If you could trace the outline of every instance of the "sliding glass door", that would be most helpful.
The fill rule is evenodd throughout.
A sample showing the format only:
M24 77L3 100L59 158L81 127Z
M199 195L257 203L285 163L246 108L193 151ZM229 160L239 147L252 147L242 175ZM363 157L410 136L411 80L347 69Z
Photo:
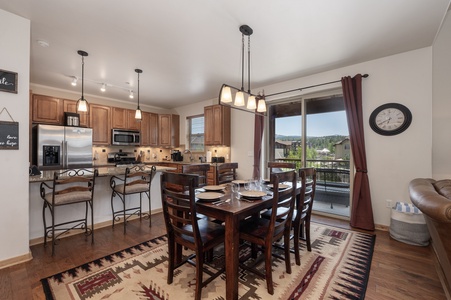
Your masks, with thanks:
M352 164L348 129L342 94L335 94L326 96L312 96L278 102L269 106L269 125L268 132L269 146L268 161L285 161L296 162L297 168L304 167L316 167L318 176L313 210L325 213L349 217L351 177L352 179L351 168Z

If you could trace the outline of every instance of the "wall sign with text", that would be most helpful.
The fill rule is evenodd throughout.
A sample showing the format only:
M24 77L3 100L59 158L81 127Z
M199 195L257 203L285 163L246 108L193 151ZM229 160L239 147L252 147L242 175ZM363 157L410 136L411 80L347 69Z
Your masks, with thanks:
M14 72L3 70L0 69L0 91L15 93L17 93L17 89L18 73Z
M8 122L0 121L0 150L18 150L19 148L19 123L17 122Z

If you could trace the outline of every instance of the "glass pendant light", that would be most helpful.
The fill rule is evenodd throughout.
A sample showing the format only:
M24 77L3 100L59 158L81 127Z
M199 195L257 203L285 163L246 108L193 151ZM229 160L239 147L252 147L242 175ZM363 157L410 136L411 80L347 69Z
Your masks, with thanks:
M82 93L81 97L77 102L76 109L77 107L77 113L80 112L87 112L88 110L88 103L86 99L84 97L84 57L89 55L88 54L88 53L82 50L78 50L77 52L82 58L82 77L81 81L82 87Z
M139 82L139 76L142 71L141 69L135 69L135 71L138 75L138 88L137 92L138 104L135 114L135 119L140 120L142 119L142 113L140 107L139 101L140 97Z
M248 109L253 109L253 110L257 108L256 103L256 101L255 96L252 95L248 97L247 108Z
M227 103L231 103L232 102L232 98L231 91L230 87L224 85L221 94L221 102Z

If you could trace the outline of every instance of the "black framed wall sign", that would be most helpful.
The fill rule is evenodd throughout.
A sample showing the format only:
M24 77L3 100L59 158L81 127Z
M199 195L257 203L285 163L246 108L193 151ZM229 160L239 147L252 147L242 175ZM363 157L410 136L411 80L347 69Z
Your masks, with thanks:
M0 69L0 91L8 92L17 94L17 90L18 74L14 72L3 70Z
M0 121L0 150L18 150L19 148L19 123L17 122L8 122Z

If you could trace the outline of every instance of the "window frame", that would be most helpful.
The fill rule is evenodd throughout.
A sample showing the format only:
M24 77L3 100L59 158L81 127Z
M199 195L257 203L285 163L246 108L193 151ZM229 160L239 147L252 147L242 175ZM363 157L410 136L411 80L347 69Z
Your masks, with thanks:
M186 149L190 149L192 153L204 153L205 151L205 118L204 114L197 114L199 115L187 116L186 118L187 124L187 128L186 141L187 141L186 145ZM204 119L203 126L203 133L201 134L193 134L197 136L203 137L203 143L202 150L197 150L199 149L193 150L191 148L191 139L193 135L192 130L192 123L193 119L199 119L197 118L202 118Z

